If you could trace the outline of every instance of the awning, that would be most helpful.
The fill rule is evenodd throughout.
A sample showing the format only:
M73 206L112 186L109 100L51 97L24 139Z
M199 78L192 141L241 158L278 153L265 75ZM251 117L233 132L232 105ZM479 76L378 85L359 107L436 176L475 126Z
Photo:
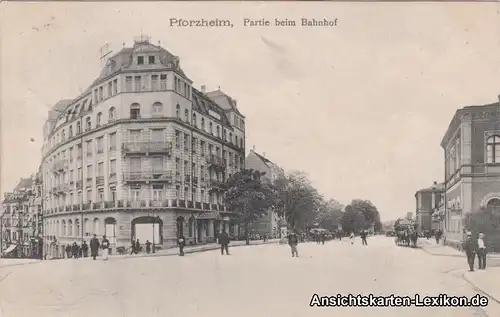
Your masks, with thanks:
M3 251L3 254L7 254L11 253L15 248L16 250L17 245L11 244L8 248Z

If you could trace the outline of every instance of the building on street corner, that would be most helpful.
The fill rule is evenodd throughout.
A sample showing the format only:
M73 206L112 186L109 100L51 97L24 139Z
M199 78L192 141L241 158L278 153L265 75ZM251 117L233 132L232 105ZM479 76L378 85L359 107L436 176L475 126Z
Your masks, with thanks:
M437 222L433 221L433 213L438 207L441 202L444 195L444 184L435 181L433 185L429 187L420 190L415 193L416 205L416 220L418 224L417 230L420 232L430 231L439 229Z
M187 244L213 242L222 228L235 233L240 229L230 221L232 214L223 203L223 184L229 176L244 167L245 139L245 118L237 108L236 101L221 91L207 92L203 85L199 91L193 87L193 83L181 68L179 58L160 46L151 44L148 37L136 38L132 47L126 47L108 58L101 72L88 89L74 99L61 101L49 113L49 119L45 124L42 168L44 187L44 235L49 257L62 257L64 246L89 239L95 234L101 239L103 234L108 237L113 253L119 247L130 247L132 240L139 239L142 245L148 240L157 248L165 248L176 245L178 236L184 234Z
M445 207L444 224L446 241L451 245L457 245L464 239L464 216L468 213L478 212L482 207L500 206L500 101L491 104L476 106L468 106L457 110L441 142L441 146L444 150L445 164Z
M279 217L277 213L273 211L269 211L268 213L253 223L249 225L249 231L256 234L263 235L268 235L268 237L279 238L286 236L286 223L284 217ZM277 179L285 176L284 170L276 164L266 158L265 153L261 155L255 152L255 148L252 148L246 158L246 162L245 164L246 168L260 171L265 173L264 177L271 182L273 182Z

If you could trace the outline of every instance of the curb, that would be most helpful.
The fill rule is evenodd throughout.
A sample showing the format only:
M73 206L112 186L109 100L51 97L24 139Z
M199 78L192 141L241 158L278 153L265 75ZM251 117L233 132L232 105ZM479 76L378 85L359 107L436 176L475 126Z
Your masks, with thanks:
M443 254L435 253L431 252L424 247L420 246L420 249L424 251L424 252L433 256L453 257L460 258L464 257L464 255L460 254Z
M134 259L152 257L180 256L177 250L175 253L164 253L144 254L133 256L128 255L124 256L113 256L108 258L108 260L119 260ZM185 254L196 253L221 249L219 245L215 245L206 248L194 249L191 248L183 250ZM33 264L38 264L48 262L52 260L39 260L33 262L9 264L0 266L0 269L10 267L26 265ZM271 242L265 242L249 244L250 245L244 244L238 244L229 247L239 247L248 246L246 247L253 246L264 245L279 244L279 241L273 241ZM65 260L63 259L56 259L59 260ZM90 257L86 259L91 259Z
M477 290L485 295L491 299L498 304L500 304L500 300L496 298L488 292L486 292L483 288L479 287L476 283L472 282L467 276L467 273L469 272L465 272L461 275L463 279Z

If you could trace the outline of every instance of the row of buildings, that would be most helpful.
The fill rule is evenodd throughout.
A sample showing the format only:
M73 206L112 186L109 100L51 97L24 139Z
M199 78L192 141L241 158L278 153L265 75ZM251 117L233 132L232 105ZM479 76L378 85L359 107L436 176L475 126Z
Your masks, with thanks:
M444 179L442 183L435 182L430 187L417 191L415 195L417 220L421 231L442 229L448 245L458 245L463 240L465 231L468 230L465 221L467 214L489 210L493 212L500 212L500 95L498 101L487 105L468 106L456 111L440 144L443 149ZM500 228L497 236L500 240Z
M74 99L60 101L50 110L43 131L44 138L40 171L35 178L40 186L35 196L36 215L42 224L31 236L42 236L44 252L49 257L61 257L65 246L74 242L81 243L95 235L107 235L113 250L121 246L128 247L135 238L144 243L147 239L157 248L165 248L176 245L178 235L184 235L190 244L214 242L218 232L224 229L237 238L242 234L232 212L223 203L223 184L231 175L246 167L265 171L268 178L275 178L284 171L263 156L251 151L245 158L245 116L239 111L236 100L219 90L207 92L205 86L195 89L192 81L181 68L179 58L160 46L150 43L149 38L142 36L135 39L133 47L125 47L118 53L108 58L101 72L88 89ZM276 236L280 234L279 219L271 213L251 227L251 231ZM7 244L19 238L12 230L12 222L5 222L3 231ZM19 209L4 209L5 218L15 218ZM15 204L6 194L4 206Z

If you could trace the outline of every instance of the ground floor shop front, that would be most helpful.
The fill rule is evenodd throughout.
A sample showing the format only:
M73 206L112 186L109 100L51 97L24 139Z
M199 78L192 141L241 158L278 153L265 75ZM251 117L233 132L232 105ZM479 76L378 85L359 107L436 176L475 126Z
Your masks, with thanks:
M210 243L216 242L219 233L224 230L234 238L241 236L243 233L238 224L234 223L234 214L222 211L204 211L173 209L160 209L117 210L113 211L89 211L79 214L75 213L51 216L44 219L45 255L48 259L65 257L65 250L67 246L76 243L79 247L85 242L89 245L94 233L101 242L104 234L111 243L111 254L129 252L132 242L138 240L142 247L148 242L156 249L164 249L177 246L178 237L182 235L186 240L187 245Z

